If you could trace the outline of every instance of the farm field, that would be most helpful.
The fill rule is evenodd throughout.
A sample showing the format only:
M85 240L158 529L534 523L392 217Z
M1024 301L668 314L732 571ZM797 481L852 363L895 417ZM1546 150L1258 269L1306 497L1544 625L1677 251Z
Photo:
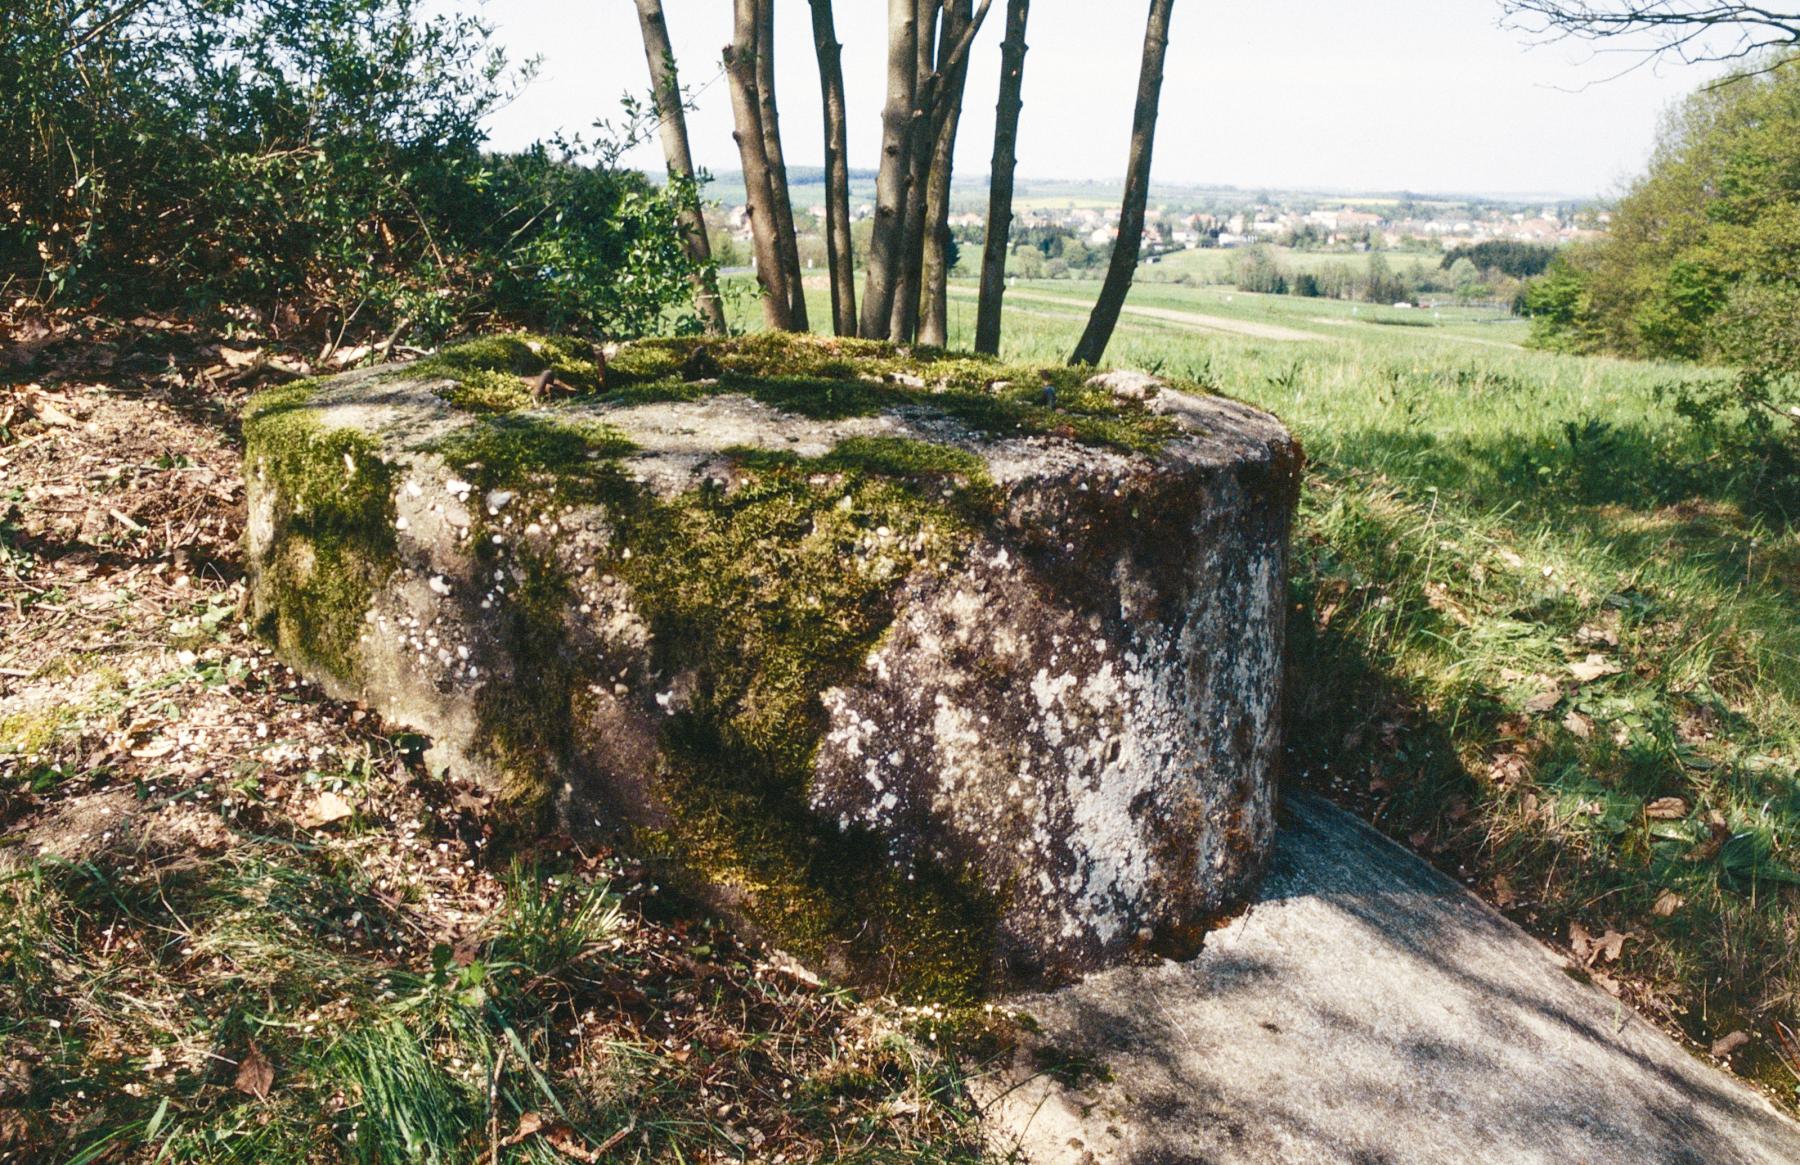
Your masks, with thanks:
M1139 278L1147 282L1171 281L1183 275L1202 283L1230 283L1234 263L1244 255L1244 249L1212 247L1178 250L1164 254L1154 261L1140 266ZM1300 250L1272 245L1267 248L1282 268L1299 273L1316 273L1333 266L1343 266L1360 276L1366 273L1373 252ZM1386 251L1380 253L1393 271L1409 271L1416 262L1428 270L1438 266L1443 255L1433 252Z
M1782 1062L1771 1022L1800 985L1790 919L1800 900L1800 780L1800 541L1782 508L1794 500L1716 455L1675 412L1666 392L1695 368L1530 351L1524 323L1472 308L1406 311L1210 288L1142 285L1133 291L1108 361L1190 380L1275 411L1299 433L1311 461L1293 557L1289 779L1351 805L1575 958L1576 969L1704 1047L1741 1031L1751 1037L1732 1063L1792 1104L1796 1077ZM1019 283L1009 295L1003 357L1060 362L1075 342L1095 284ZM952 299L952 347L971 343L975 301L965 286ZM1238 333L1238 324L1268 325L1288 339ZM829 321L822 293L812 319Z

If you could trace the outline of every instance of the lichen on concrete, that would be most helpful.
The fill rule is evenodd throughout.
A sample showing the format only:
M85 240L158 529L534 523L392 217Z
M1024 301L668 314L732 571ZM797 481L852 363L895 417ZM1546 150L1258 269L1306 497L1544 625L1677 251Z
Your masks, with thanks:
M1207 921L1248 892L1271 821L1285 537L1299 462L1290 438L1267 416L1150 378L1133 382L836 340L647 341L595 353L540 337L495 337L401 368L371 370L257 399L248 421L255 596L261 624L287 656L433 739L432 764L472 773L495 788L513 826L606 834L670 863L670 874L805 959L855 980L935 998L968 998L999 983L1056 981L1135 954L1191 952ZM548 368L575 393L551 406L532 401L527 382Z

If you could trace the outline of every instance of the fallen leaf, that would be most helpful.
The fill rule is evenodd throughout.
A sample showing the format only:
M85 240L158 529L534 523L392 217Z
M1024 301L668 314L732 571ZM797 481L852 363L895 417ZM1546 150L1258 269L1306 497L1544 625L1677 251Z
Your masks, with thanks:
M131 754L134 758L146 760L159 759L174 751L177 746L176 742L166 737L160 737L140 749L132 750Z
M1591 737L1593 729L1593 723L1591 719L1579 712L1571 711L1565 717L1562 722L1564 728L1573 735L1581 739L1587 739Z
M510 1147L521 1143L528 1138L538 1133L548 1122L543 1115L535 1111L527 1111L521 1115L514 1132L499 1142L501 1147Z
M1610 628L1592 624L1580 627L1575 635L1576 642L1586 646L1596 646L1617 647L1619 643L1617 632Z
M1723 1058L1751 1042L1750 1034L1740 1030L1728 1034L1714 1042L1711 1046L1712 1055L1719 1058Z
M299 823L305 828L316 828L351 816L354 812L353 806L339 794L328 790L320 793L306 813L301 816Z
M1569 925L1570 947L1578 961L1584 966L1592 962L1594 944L1592 936L1579 922L1572 921Z
M499 1142L499 1147L513 1147L534 1136L541 1136L544 1142L566 1157L586 1163L597 1162L629 1134L635 1126L635 1121L612 1135L596 1149L589 1149L582 1142L578 1133L567 1123L550 1119L535 1111L528 1111L521 1116L514 1132Z
M1569 671L1580 683L1588 683L1603 677L1620 673L1623 669L1620 665L1596 653L1590 653L1584 660L1572 662L1567 665Z
M240 350L221 345L219 349L219 354L222 360L231 368L240 369L252 366L263 359L264 353L260 350Z
M1515 752L1506 752L1495 758L1491 763L1489 773L1491 779L1498 785L1505 786L1524 780L1528 775L1529 766L1526 758Z
M1604 934L1594 942L1594 954L1608 962L1616 962L1622 953L1623 945L1631 936L1608 928Z
M1664 890L1657 899L1652 908L1653 913L1660 917L1670 917L1684 903L1684 899L1672 891Z
M258 1047L252 1042L245 1057L240 1061L234 1082L237 1089L260 1100L266 1099L273 1083L274 1077L273 1067L261 1053Z
M1647 818L1658 820L1679 820L1688 816L1689 806L1681 797L1670 796L1656 799L1647 804L1644 811Z
M1525 701L1523 708L1525 712L1533 714L1542 714L1555 708L1563 700L1564 693L1560 686L1553 686L1536 694Z
M1503 909L1512 907L1517 899L1513 888L1508 878L1504 875L1497 875L1493 883L1493 894L1495 902Z

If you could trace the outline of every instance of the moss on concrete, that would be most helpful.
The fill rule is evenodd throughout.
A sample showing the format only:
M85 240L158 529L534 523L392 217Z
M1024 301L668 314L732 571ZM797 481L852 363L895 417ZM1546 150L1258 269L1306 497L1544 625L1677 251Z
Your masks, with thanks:
M529 382L547 370L553 372L558 382L578 392L592 392L600 387L600 371L591 347L573 340L517 332L469 340L409 365L404 374L415 379L442 379L450 382L439 394L455 406L476 413L507 413L534 406Z
M359 641L373 594L394 568L393 473L381 456L377 438L355 429L322 427L310 406L318 385L304 381L253 397L245 411L244 432L248 470L265 478L274 503L274 554L254 582L259 630L290 658L318 667L346 684L359 677Z
M900 873L871 835L817 820L805 799L813 755L827 724L820 694L850 679L890 623L898 586L919 571L948 570L967 548L988 487L977 458L921 442L845 442L823 458L805 459L748 451L740 454L731 490L702 490L625 515L607 571L625 578L655 637L655 667L664 675L694 674L700 680L693 701L666 723L658 785L675 825L654 839L708 882L744 891L744 910L769 935L804 956L824 961L843 955L898 991L936 998L970 998L979 991L989 967L996 905L968 872L927 866Z
M1153 451L1178 430L1142 405L1084 385L1084 371L906 352L885 344L770 335L728 341L650 340L619 348L604 374L576 345L516 334L479 340L410 366L402 375L454 382L439 394L475 416L426 447L479 489L516 492L507 514L555 515L568 506L601 506L610 533L597 563L577 563L510 538L496 547L486 506L475 505L471 551L487 570L502 556L516 581L494 625L500 656L518 663L512 677L482 688L479 744L503 780L502 799L518 825L541 821L553 788L574 768L574 707L588 686L609 681L578 656L568 621L579 602L569 574L588 565L624 581L653 636L653 674L693 678L693 697L663 721L659 763L651 782L672 823L637 839L712 886L738 890L740 910L774 940L824 965L853 966L895 991L942 1000L975 998L988 978L1001 905L976 872L921 863L901 871L874 834L819 819L807 804L812 762L827 722L822 693L851 679L891 623L899 588L924 573L953 570L1000 500L981 457L956 447L893 437L850 437L819 458L751 448L724 451L730 473L678 498L655 497L620 464L635 448L616 427L530 406L527 379L548 368L599 404L624 404L735 392L798 415L828 420L903 409L948 415L987 435L1052 435L1136 451ZM257 583L265 629L284 649L348 682L356 679L357 644L371 593L393 566L393 483L368 434L321 428L308 413L309 385L257 397L245 425L251 465L278 480L278 555Z
M812 757L826 725L821 693L850 678L890 623L896 590L917 572L950 569L999 502L983 460L969 451L907 438L848 438L820 458L752 448L725 450L730 479L665 500L629 480L619 462L634 446L610 425L531 412L478 418L430 447L482 491L517 491L508 513L549 514L566 505L601 505L614 533L595 570L623 579L655 639L654 671L699 678L694 702L665 723L655 789L670 811L671 828L638 835L639 844L676 861L700 882L736 890L744 912L767 935L806 957L872 968L895 989L933 998L971 998L980 990L988 968L996 905L965 872L926 867L900 873L873 837L818 820L805 801ZM479 718L489 759L501 775L508 814L521 826L541 816L555 782L573 766L572 709L585 685L607 681L577 662L565 620L577 602L564 565L511 543L501 551L488 538L494 519L478 506L471 546L484 563L506 553L519 582L500 617L501 655L527 664L509 681L484 688Z
M602 385L599 365L575 343L525 335L490 337L459 345L410 366L406 375L454 380L440 395L470 412L512 412L532 406L527 380L550 368L561 382L599 402L621 404L697 399L721 393L741 393L776 408L821 420L870 415L900 407L920 408L953 417L986 434L1001 436L1047 435L1140 452L1153 452L1178 431L1173 423L1150 412L1141 402L1117 399L1110 391L1085 385L1091 371L1058 364L1010 364L982 357L903 349L883 342L762 333L728 340L652 339L621 346L607 361ZM703 348L719 375L687 380L692 357Z

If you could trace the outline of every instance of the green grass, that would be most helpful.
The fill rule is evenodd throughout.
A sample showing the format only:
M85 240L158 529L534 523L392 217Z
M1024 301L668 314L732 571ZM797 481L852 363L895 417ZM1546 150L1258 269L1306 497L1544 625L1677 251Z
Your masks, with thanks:
M1522 324L1477 322L1489 313L1448 310L1421 328L1369 325L1367 306L1152 284L1135 289L1130 304L1278 325L1315 338L1275 342L1126 314L1108 361L1182 376L1275 411L1298 432L1312 461L1294 548L1290 781L1328 791L1471 883L1546 938L1566 942L1575 927L1629 933L1619 961L1590 967L1597 977L1704 1044L1740 1028L1754 1037L1734 1064L1792 1101L1796 1078L1779 1059L1772 1025L1794 1022L1800 983L1800 885L1800 544L1794 483L1768 483L1700 438L1662 396L1695 369L1521 349ZM1061 301L1011 300L1002 355L1011 360L1054 360L1073 347L1092 286L1062 282L1020 286ZM975 301L953 299L951 344L969 344Z
M582 1152L605 1144L609 1163L740 1159L751 1144L821 1160L841 1140L865 1145L868 1161L975 1161L960 1078L919 1027L896 1016L886 1029L846 998L762 969L720 929L684 914L661 924L628 905L590 862L519 860L504 872L495 909L463 921L461 934L431 931L429 909L386 893L337 847L244 837L228 854L144 864L122 854L77 862L29 861L0 879L0 1049L31 1077L25 1104L10 1098L0 1150L56 1149L43 1160L197 1162L561 1162L548 1134L505 1140L539 1116ZM253 1056L270 1069L260 1092L241 1067Z

